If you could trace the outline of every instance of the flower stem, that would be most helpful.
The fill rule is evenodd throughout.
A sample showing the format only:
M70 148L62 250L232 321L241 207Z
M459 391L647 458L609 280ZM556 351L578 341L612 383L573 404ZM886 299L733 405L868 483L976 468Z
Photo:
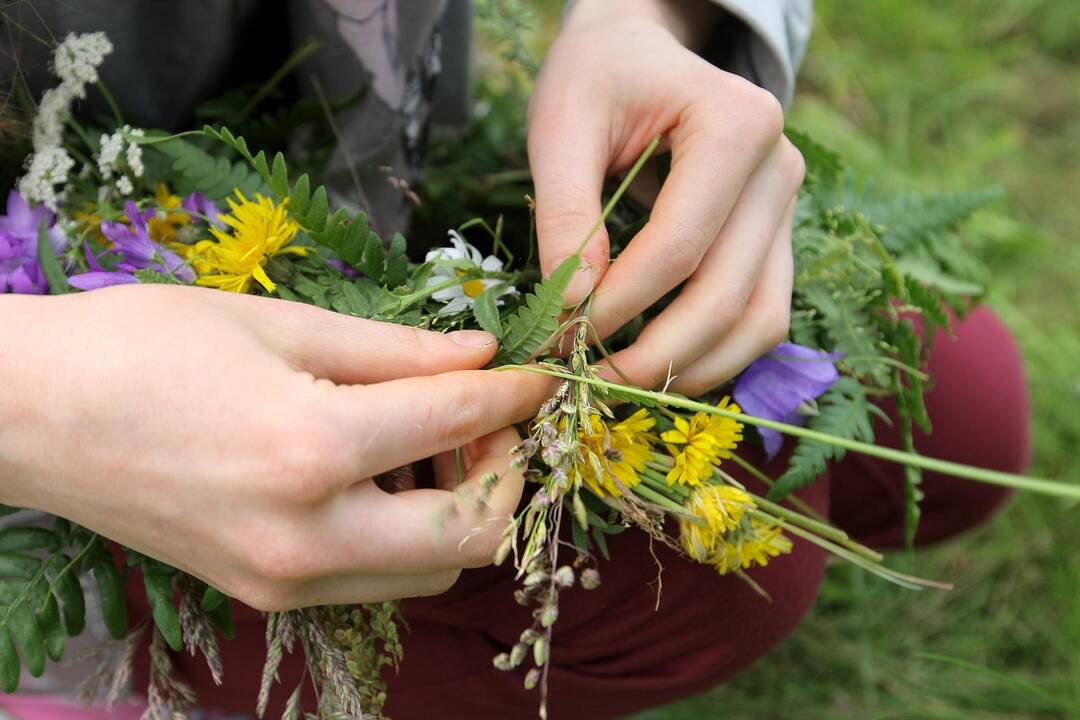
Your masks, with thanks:
M953 589L952 585L908 575L895 571L880 564L866 559L849 550L782 519L776 517L759 510L751 512L753 517L768 523L777 525L790 533L824 549L829 552L893 583L909 589L920 590L924 588Z
M691 514L683 507L664 495L663 495L644 484L639 484L633 488L633 492L652 503L657 505L666 510L682 517L696 517Z
M508 365L496 369L501 370L516 369L566 379L571 379L616 391L626 396L733 419L744 423L772 429L794 436L826 443L837 447L893 462L976 481L1064 498L1080 499L1080 485L1065 483L971 466L830 435L801 427L735 412L667 393L649 391L596 378L576 377L542 367Z
M873 562L879 562L883 560L883 555L861 544L854 541L843 531L826 523L820 522L758 496L751 493L751 496L760 508L772 515L780 518L814 533L821 537L836 543L861 556Z
M731 459L763 484L770 489L775 485L775 481L748 461L733 453ZM805 514L819 521L825 522L826 518L819 513L811 506L800 498L794 495L788 495L784 500L800 510Z

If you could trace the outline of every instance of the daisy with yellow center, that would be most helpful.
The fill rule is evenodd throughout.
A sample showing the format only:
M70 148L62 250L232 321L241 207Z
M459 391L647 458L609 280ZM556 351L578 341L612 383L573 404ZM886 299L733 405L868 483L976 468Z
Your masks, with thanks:
M722 459L731 458L731 452L742 439L742 424L729 418L703 413L697 413L689 419L679 417L675 419L675 429L664 432L661 437L674 460L674 465L665 478L670 486L677 484L692 486L698 486L712 477L715 467ZM726 395L716 407L740 413L739 405L730 402Z
M428 281L427 286L443 285L454 279L463 277L473 270L480 270L491 273L503 271L503 262L494 256L484 257L478 249L463 239L457 231L449 230L451 247L435 249L427 253L425 261L434 264L434 269ZM488 290L494 294L496 306L502 306L504 297L517 295L517 291L511 284L503 280L485 277L472 279L446 287L433 293L432 299L446 304L439 311L439 315L453 315L470 309L481 294Z
M197 284L233 292L248 293L254 280L270 293L277 287L266 274L264 267L268 260L278 254L306 255L308 248L289 245L299 229L298 224L288 216L284 203L278 204L260 195L251 202L237 189L237 200L228 199L230 214L218 217L226 228L209 227L214 240L201 240L192 247L193 266L198 274Z
M773 558L792 552L792 541L783 534L780 527L757 519L744 519L739 528L728 535L708 561L723 575L757 566L765 567Z
M625 489L633 488L640 483L639 473L644 470L657 437L650 432L655 422L647 410L641 409L628 418L610 427L595 415L590 415L588 427L580 427L578 432L579 456L572 470L570 480L573 487L583 482L598 496L610 495L619 498Z
M151 238L163 244L170 244L177 241L177 233L182 229L191 225L192 219L190 215L182 206L182 199L178 196L171 193L167 185L163 182L157 184L155 189L156 213L147 221Z
M748 492L734 486L706 484L694 489L683 504L687 511L697 518L698 522L688 518L680 518L680 541L683 549L694 560L704 563L710 561L724 541L724 536L739 527L746 513L757 507Z

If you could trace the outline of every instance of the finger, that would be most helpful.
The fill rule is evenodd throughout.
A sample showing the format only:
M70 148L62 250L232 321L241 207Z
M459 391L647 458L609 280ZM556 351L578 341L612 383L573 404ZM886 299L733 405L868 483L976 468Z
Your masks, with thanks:
M658 197L649 221L609 268L596 292L591 315L601 336L610 334L693 274L710 246L721 230L748 180L767 155L779 142L783 120L775 100L761 100L763 91L747 92L747 103L769 103L761 113L742 108L726 111L714 103L697 103L687 110L671 133L672 149L671 170Z
M452 490L420 489L390 495L383 493L368 482L359 483L343 495L335 516L330 522L334 545L342 555L339 561L354 564L374 573L431 573L489 564L502 538L503 532L519 503L524 483L523 470L511 467L509 453L521 438L513 427L504 427L471 443L464 449L465 475L461 484L454 483L456 468L438 481L443 485L454 485Z
M566 104L549 99L545 104L534 100L528 135L528 155L535 188L537 233L541 269L545 276L549 275L568 257L576 253L601 215L601 194L609 158L608 133L601 113L579 110L589 105ZM581 263L565 293L566 306L576 305L593 288L606 271L609 259L609 244L606 230L601 226L581 251Z
M801 181L801 156L785 140L754 173L717 238L677 298L658 316L647 325L633 345L615 355L613 361L632 381L642 387L653 387L664 380L670 369L678 373L723 339L738 322L755 287L781 227L786 226L789 233L794 211L794 196Z
M402 379L372 385L335 388L336 427L344 434L349 456L355 459L354 466L362 477L370 477L417 460L461 447L478 438L532 417L554 388L554 381L548 377L522 370L452 372L434 376Z
M692 396L701 395L730 379L756 359L784 340L788 332L794 272L791 241L791 219L794 213L794 202L784 222L779 229L761 278L751 297L744 314L736 326L721 343L683 370L672 386L675 391Z
M376 383L392 379L482 367L490 361L497 349L494 337L482 331L462 331L444 334L383 322L372 321L332 312L301 303L249 296L237 296L234 301L236 311L243 315L263 341L291 365L312 375L342 384Z

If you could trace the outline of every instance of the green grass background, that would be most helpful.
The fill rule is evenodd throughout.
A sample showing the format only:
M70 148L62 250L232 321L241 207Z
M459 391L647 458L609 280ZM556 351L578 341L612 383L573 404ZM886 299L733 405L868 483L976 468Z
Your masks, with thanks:
M1075 0L879 0L863 3L815 0L815 30L788 122L842 153L848 163L888 189L962 190L999 184L1007 189L1007 200L977 215L967 234L995 274L989 302L1015 332L1026 358L1034 413L1035 474L1080 482L1080 293L1080 3ZM844 564L830 567L817 605L803 626L775 651L733 681L702 696L635 716L634 720L747 719L751 718L972 720L1014 718L1080 718L1080 507L1021 495L989 525L914 557L917 573L954 582L955 591L914 593L888 585ZM543 0L546 28L553 28L561 3Z
M1033 402L1036 474L1078 481L1080 438L1080 90L1080 4L1073 0L879 0L863 3L817 0L814 34L789 122L842 153L850 164L876 177L883 187L953 190L999 184L1008 189L1007 201L978 215L970 233L995 275L990 303L1016 334L1025 354ZM638 715L635 720L688 720L692 718L900 718L972 720L982 718L1080 718L1080 508L1036 497L1019 497L988 526L914 558L918 573L955 582L955 591L914 593L894 588L843 565L830 568L816 608L801 628L779 648L737 679L701 697Z

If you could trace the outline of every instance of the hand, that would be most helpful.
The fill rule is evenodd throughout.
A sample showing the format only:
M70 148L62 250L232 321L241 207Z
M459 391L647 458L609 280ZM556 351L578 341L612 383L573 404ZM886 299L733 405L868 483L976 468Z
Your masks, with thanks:
M184 287L128 286L52 298L0 296L0 427L0 503L54 512L194 575L248 604L266 610L433 594L452 586L461 568L488 564L522 492L522 472L509 470L508 451L519 439L511 424L528 418L551 391L547 379L530 373L480 371L497 350L490 334L472 331L444 335L342 316L297 303ZM464 445L466 476L460 488L385 493L370 477ZM480 477L491 471L501 476L485 506L478 502ZM440 486L454 487L457 473L441 473Z
M548 274L577 249L600 214L604 176L627 169L658 132L672 152L671 171L657 198L649 222L610 266L608 237L601 230L583 251L584 264L567 291L567 304L574 304L595 286L591 317L601 337L606 337L684 281L678 297L643 330L635 344L613 356L614 363L636 384L648 388L663 384L670 370L678 376L671 388L695 396L723 383L787 335L793 276L791 234L796 194L805 172L801 154L782 136L783 116L779 102L768 92L710 65L681 44L701 35L711 3L696 1L628 0L621 2L578 0L542 67L530 108L529 153L536 189L541 266Z

